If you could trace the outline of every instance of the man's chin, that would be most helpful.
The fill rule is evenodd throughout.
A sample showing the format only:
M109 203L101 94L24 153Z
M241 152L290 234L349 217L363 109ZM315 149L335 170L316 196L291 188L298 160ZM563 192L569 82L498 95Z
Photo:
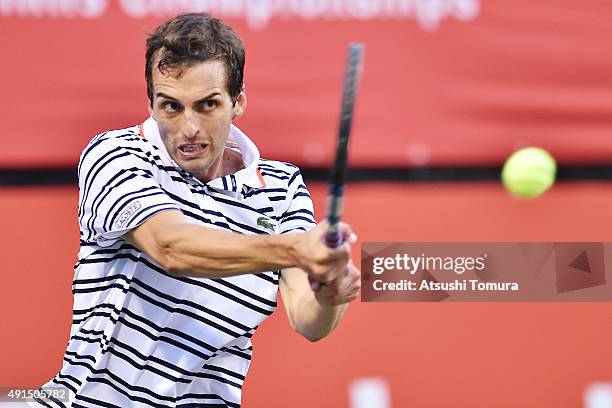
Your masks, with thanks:
M209 170L209 166L204 165L203 163L199 163L195 161L187 161L189 162L181 161L177 161L177 163L182 169L187 171L195 176L201 176L206 174Z

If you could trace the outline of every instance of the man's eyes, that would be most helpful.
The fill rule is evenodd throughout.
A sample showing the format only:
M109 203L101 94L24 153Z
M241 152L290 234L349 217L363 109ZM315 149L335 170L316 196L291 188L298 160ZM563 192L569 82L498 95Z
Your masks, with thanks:
M179 103L172 101L165 101L160 104L162 110L169 112L176 112L181 111L182 107ZM199 110L205 112L214 110L218 106L218 102L215 100L207 100L199 104Z
M199 106L201 106L201 110L205 111L209 111L214 109L216 108L218 104L217 101L213 100L206 100Z
M178 103L171 101L166 101L161 104L162 109L163 109L170 112L175 112L179 110L180 110L180 106Z

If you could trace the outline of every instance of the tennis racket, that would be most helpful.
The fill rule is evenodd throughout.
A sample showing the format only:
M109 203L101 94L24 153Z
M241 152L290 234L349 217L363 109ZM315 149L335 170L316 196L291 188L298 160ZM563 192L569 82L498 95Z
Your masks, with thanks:
M330 170L329 185L329 192L327 214L328 227L324 240L326 245L331 248L336 248L343 244L343 236L339 228L339 224L342 212L342 202L347 170L349 140L352 124L353 111L363 63L364 49L364 44L351 43L348 47L348 55L343 86L341 111L339 125L339 131L335 159Z

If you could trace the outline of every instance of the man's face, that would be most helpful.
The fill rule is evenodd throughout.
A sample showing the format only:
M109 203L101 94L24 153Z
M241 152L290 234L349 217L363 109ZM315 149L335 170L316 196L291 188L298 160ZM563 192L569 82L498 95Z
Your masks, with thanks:
M228 91L224 62L218 61L206 61L183 69L182 75L176 78L176 72L169 70L163 75L157 68L153 72L153 102L149 112L157 122L161 137L169 154L179 166L195 175L199 179L205 182L220 176L225 143L228 138L231 120L242 115L246 106L246 96L241 91L234 106Z

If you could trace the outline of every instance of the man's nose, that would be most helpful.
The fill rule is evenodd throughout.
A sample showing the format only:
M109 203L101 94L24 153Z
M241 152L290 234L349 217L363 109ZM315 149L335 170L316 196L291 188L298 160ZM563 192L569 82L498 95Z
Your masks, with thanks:
M181 127L181 131L186 138L191 139L196 138L199 134L199 128L195 119L192 114L186 113Z

